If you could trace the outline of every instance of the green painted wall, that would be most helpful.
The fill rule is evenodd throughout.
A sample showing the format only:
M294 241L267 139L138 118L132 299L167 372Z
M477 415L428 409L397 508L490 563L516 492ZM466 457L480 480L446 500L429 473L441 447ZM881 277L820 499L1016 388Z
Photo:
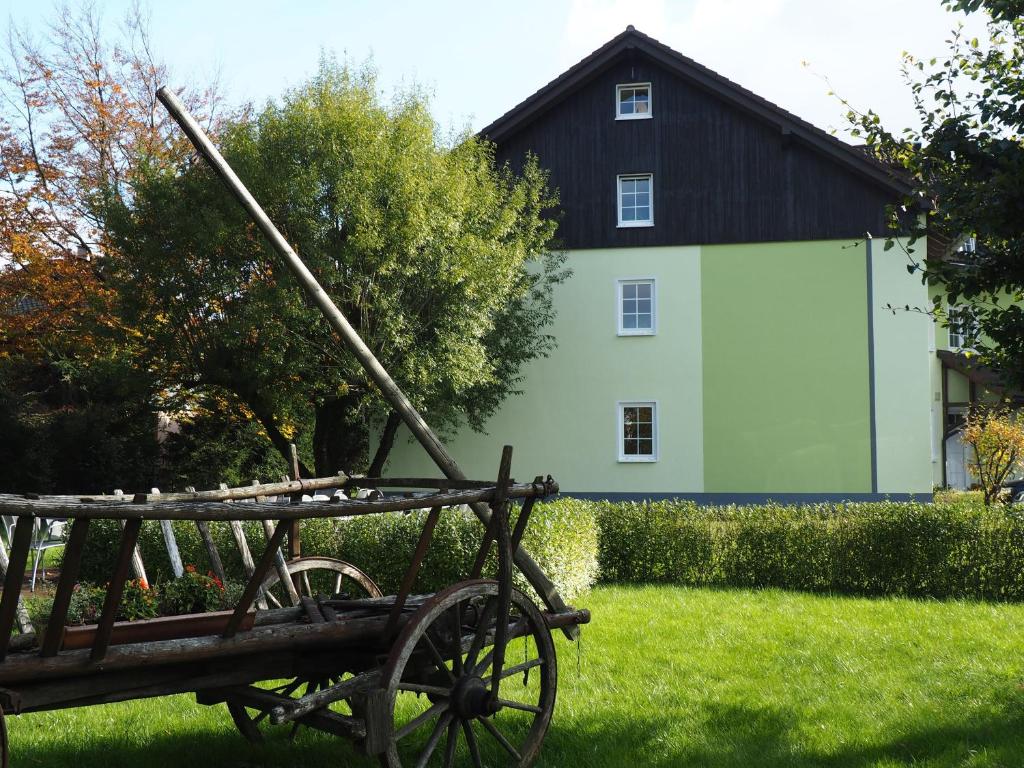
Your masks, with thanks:
M502 444L515 446L513 473L519 480L550 472L565 491L607 491L642 493L699 492L703 491L700 252L698 247L575 250L567 255L574 275L557 289L555 300L558 316L551 330L559 345L549 358L536 361L525 370L524 393L509 399L486 426L487 435L466 429L444 441L469 477L484 479L495 477ZM630 400L659 402L660 460L652 463L623 463L618 461L617 402ZM616 280L653 277L657 284L657 334L652 336L618 336ZM403 435L395 446L388 469L393 474L437 474L421 448Z
M941 452L934 433L933 414L941 411L941 393L936 401L933 374L935 354L934 323L925 314L899 309L894 312L886 307L928 308L929 292L918 276L908 274L905 249L910 247L906 242L885 252L883 240L875 240L872 250L876 439L878 492L883 493L929 493L934 485L933 463L941 462ZM926 242L920 241L913 246L915 255L926 253Z
M870 492L870 471L866 265L864 250L846 241L705 246L701 252L704 404L704 485L707 492Z

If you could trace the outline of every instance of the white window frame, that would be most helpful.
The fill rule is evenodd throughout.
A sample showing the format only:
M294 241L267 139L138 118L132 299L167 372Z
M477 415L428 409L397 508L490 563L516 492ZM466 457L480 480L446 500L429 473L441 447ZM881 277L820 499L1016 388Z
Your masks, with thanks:
M650 82L638 82L634 83L629 83L617 84L615 90L615 120L626 120L649 119L652 117L653 102L653 90ZM648 96L648 111L645 113L623 113L620 111L621 105L620 95L623 90L633 89L646 88Z
M659 429L658 400L637 400L635 401L619 401L616 405L617 435L618 444L617 449L618 463L652 463L659 461ZM647 455L625 454L624 449L624 410L628 407L652 407L652 444L653 454Z
M657 329L658 300L657 295L657 282L656 277L649 276L645 277L632 277L620 278L616 280L616 306L617 336L645 336L656 335ZM642 284L647 283L651 285L651 328L625 328L623 322L623 286L629 284Z
M654 194L653 173L630 173L628 174L619 174L616 178L616 198L617 224L618 228L650 227L654 225ZM640 220L624 221L622 217L622 183L626 180L634 180L636 179L645 179L649 180L650 190L649 194L650 198L650 218L645 220Z
M970 317L968 322L972 327L972 335L976 337L978 332L978 323L977 318L973 316L973 307L968 304L959 304L949 306L947 312L947 329L948 335L947 339L949 348L954 350L969 349L974 348L966 346L966 334L954 331L952 320L956 313L961 312L969 313Z

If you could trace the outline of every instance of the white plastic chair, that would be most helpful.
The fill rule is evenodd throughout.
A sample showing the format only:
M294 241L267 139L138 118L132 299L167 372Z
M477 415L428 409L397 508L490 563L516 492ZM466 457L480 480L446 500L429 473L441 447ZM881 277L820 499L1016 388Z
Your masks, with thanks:
M34 556L30 590L34 592L39 567L43 560L45 550L65 545L64 532L67 521L54 519L45 521L38 518L35 522L32 545L34 552Z

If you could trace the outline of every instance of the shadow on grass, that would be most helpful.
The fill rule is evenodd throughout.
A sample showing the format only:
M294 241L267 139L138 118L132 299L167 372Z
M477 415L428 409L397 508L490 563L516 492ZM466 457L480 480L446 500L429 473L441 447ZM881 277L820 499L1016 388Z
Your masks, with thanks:
M548 735L537 766L592 766L596 768L867 768L871 766L974 766L992 768L1024 765L1024 698L992 708L987 715L967 713L960 722L910 723L890 738L869 739L823 751L808 743L807 726L789 711L708 704L702 707L691 731L671 717L640 712L624 720L598 716L556 720ZM293 743L281 735L261 745L250 745L232 730L164 733L151 738L111 737L97 734L52 734L52 741L38 733L19 744L18 730L31 737L19 726L12 735L12 768L27 766L72 766L76 768L160 768L190 764L228 768L338 767L361 768L378 765L377 760L358 754L347 741L321 734L306 734Z
M711 705L702 707L705 715L696 732L686 733L680 723L669 718L640 714L625 722L596 718L580 722L578 731L571 731L564 721L550 730L538 765L551 767L575 765L599 768L791 768L867 768L871 766L974 766L990 768L1024 767L1024 697L983 715L968 716L957 722L913 722L896 733L841 745L826 751L808 742L807 725L787 711Z

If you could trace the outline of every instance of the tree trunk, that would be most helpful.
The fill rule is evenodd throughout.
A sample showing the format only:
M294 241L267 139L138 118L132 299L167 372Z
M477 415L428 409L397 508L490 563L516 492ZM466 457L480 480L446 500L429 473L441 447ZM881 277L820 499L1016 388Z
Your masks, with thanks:
M398 429L403 421L397 411L391 410L388 416L380 438L379 444L367 472L368 477L381 477Z
M366 464L368 440L366 423L359 409L358 396L348 396L328 399L314 408L315 418L313 445L315 468L318 476L332 475L340 471L352 472L363 468Z

